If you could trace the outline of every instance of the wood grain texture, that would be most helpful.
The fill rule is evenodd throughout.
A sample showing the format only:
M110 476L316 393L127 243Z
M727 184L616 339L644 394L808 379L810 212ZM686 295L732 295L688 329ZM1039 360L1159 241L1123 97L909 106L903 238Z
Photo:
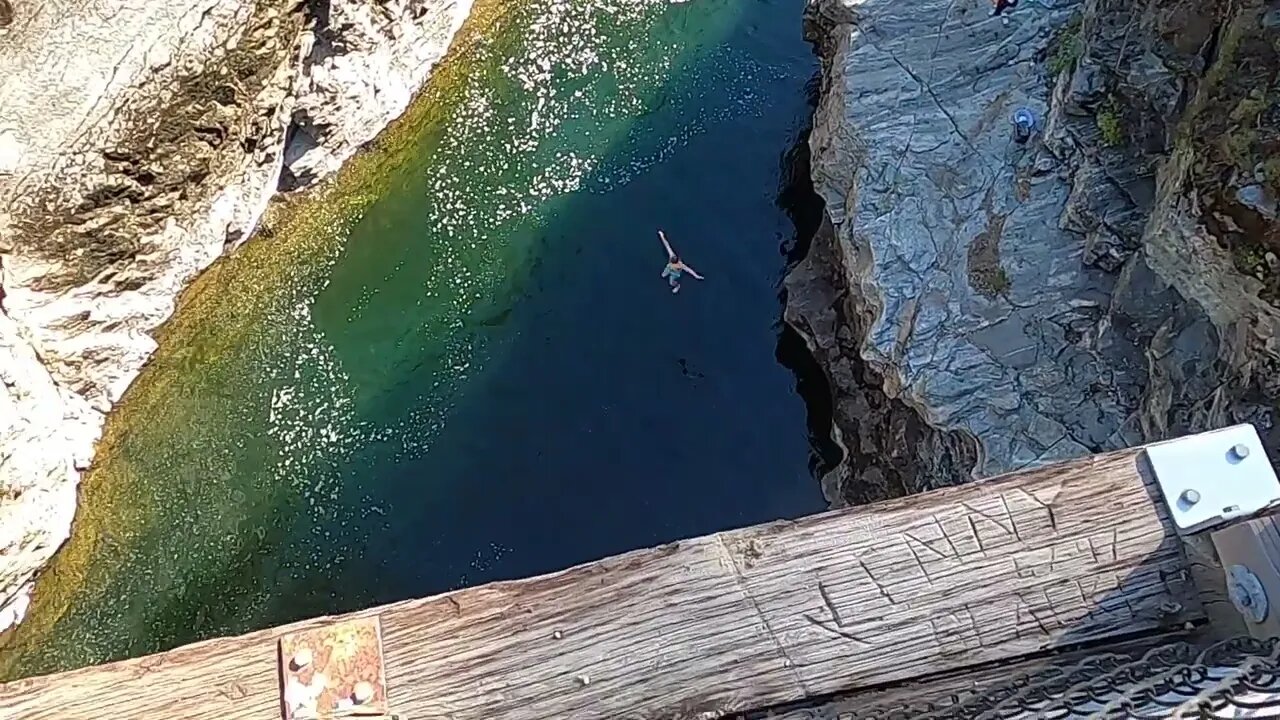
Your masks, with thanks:
M1209 531L1179 537L1192 581L1197 590L1197 598L1207 621L1203 629L1210 636L1220 640L1248 634L1249 630L1240 614L1229 599L1222 564ZM1145 481L1152 487L1158 487L1154 469L1145 453L1139 460L1138 468ZM1162 501L1156 500L1164 508Z
M550 720L708 718L1008 659L1055 646L1169 628L1201 616L1178 540L1136 467L1137 451L1125 451L893 501L703 537L607 559L551 575L389 605L349 616L381 616L391 707L415 720ZM321 620L192 645L168 653L0 686L0 717L22 720L100 719L107 706L113 719L181 716L185 720L261 720L279 715L274 640L282 633L326 621Z

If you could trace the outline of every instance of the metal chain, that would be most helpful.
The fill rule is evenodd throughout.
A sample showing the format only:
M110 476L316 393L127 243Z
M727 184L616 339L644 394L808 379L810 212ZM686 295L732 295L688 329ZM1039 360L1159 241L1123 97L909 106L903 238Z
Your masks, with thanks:
M1138 720L1176 718L1214 720L1247 717L1280 717L1280 639L1260 640L1246 636L1222 641L1204 649L1182 642L1156 648L1139 658L1112 653L1089 657L1072 665L1048 667L976 693L957 694L940 701L860 708L839 713L840 720L1010 720L1014 718Z

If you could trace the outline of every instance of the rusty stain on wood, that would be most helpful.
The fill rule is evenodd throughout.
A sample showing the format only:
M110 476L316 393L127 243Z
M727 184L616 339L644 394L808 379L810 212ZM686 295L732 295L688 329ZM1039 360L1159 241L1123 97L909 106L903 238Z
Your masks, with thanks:
M313 720L317 718L331 718L353 713L382 716L389 713L382 655L380 629L377 618L362 618L288 634L279 639L281 695L284 720ZM361 684L369 695L361 698Z
M739 712L1020 657L1053 647L1172 628L1203 617L1178 541L1151 489L1135 467L1138 451L1124 451L874 505L737 530L619 556L542 577L490 585L376 608L341 618L380 617L390 706L412 720L625 720ZM320 618L295 625L190 645L166 654L0 685L0 709L21 720L97 720L108 707L113 717L181 717L185 720L256 720L278 715L275 641L284 633L317 627L334 619ZM238 687L234 701L219 688Z

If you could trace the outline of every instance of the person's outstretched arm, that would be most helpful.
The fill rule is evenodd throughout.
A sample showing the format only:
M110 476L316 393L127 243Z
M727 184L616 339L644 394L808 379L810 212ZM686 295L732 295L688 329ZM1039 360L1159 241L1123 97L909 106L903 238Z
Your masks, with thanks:
M658 234L670 259L676 256L672 248L663 231L659 228Z
M687 265L682 262L680 266L683 270L687 272L696 279L701 280L706 279L691 267Z

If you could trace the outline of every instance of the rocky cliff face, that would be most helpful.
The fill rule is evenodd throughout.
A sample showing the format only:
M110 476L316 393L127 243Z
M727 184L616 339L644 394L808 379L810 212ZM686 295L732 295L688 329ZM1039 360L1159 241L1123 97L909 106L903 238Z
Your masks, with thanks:
M1267 295L1280 253L1273 197L1280 187L1276 119L1280 111L1275 3L1172 0L1043 0L993 18L986 0L858 1L812 0L807 25L824 63L823 92L811 140L812 176L831 222L788 281L788 316L828 368L837 408L835 424L850 457L827 483L832 502L858 502L1233 422L1253 421L1272 442L1278 316ZM1014 142L1010 117L1017 108L1030 108L1039 120L1038 132L1025 146Z
M150 334L170 315L180 290L227 249L247 238L277 187L300 188L330 173L406 108L470 10L470 0L195 0L94 0L84 3L0 0L0 630L20 619L33 576L65 539L72 519L79 471L87 467L105 415L133 380L156 346Z

